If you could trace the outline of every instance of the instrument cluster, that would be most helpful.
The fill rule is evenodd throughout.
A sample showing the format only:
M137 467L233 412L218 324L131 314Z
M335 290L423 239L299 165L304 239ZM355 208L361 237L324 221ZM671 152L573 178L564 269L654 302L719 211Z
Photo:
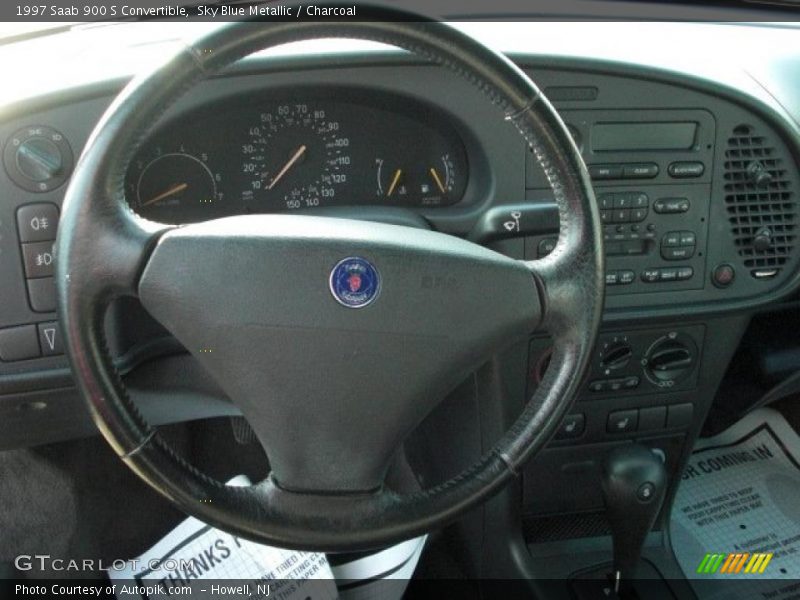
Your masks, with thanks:
M130 164L126 185L127 200L138 213L151 220L169 223L190 223L238 214L284 212L318 207L363 205L413 207L444 207L461 201L469 178L467 152L455 126L444 113L415 101L338 89L326 93L273 95L261 101L251 99L212 105L170 121L149 138Z

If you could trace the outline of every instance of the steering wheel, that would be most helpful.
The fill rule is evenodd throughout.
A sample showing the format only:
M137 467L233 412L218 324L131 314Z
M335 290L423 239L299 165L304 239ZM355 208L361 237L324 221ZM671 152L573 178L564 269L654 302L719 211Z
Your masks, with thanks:
M329 551L362 550L413 536L445 524L500 489L551 437L574 399L596 338L604 299L601 225L586 167L562 120L532 81L509 60L447 25L388 12L391 21L336 22L230 23L179 51L162 66L130 82L105 113L88 142L67 190L57 244L58 305L66 346L76 381L104 438L137 475L183 511L238 536L283 547ZM452 70L475 86L522 135L545 171L560 212L560 235L554 252L532 263L514 260L454 236L398 226L300 215L245 215L178 227L147 221L129 209L123 184L128 163L152 125L192 85L253 52L285 43L324 37L358 38L397 46ZM103 315L113 298L132 295L198 359L241 410L266 451L272 471L267 479L249 487L230 487L201 473L177 455L137 411L112 363L104 338ZM476 464L440 486L405 494L387 488L383 477L404 439L452 388L503 348L522 341L541 326L554 337L554 350L547 374L512 428Z

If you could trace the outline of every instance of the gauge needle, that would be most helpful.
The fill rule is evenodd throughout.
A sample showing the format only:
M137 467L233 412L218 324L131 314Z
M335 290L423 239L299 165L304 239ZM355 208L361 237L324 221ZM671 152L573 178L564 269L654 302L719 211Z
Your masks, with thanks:
M392 195L400 179L402 173L402 169L397 169L391 182L387 192L387 197Z
M291 168L303 155L307 149L306 145L301 145L274 178L267 188L269 190L273 189L273 188Z
M435 168L431 166L430 173L436 184L442 194L447 193L444 186Z
M168 197L181 192L188 188L188 183L182 183L176 185L171 188L141 204L141 208L142 207L148 206Z

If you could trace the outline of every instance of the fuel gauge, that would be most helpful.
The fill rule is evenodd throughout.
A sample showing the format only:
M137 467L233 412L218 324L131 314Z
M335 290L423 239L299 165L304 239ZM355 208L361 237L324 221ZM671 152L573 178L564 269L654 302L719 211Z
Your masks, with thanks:
M377 198L390 205L409 205L436 206L453 204L461 199L466 185L465 178L460 172L458 163L466 161L456 160L449 152L429 157L421 155L400 156L389 159L381 157L376 159Z

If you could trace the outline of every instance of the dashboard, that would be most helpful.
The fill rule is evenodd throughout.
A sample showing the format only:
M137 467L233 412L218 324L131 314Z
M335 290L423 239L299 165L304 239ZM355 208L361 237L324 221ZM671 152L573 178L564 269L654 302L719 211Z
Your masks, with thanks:
M603 503L596 493L570 494L569 489L596 490L597 459L607 449L636 439L660 451L674 476L685 461L751 313L797 292L800 287L800 87L796 57L780 55L751 73L719 55L765 42L778 49L782 30L704 25L636 25L625 29L625 50L601 56L592 47L573 51L574 39L590 39L600 24L475 24L487 42L510 48L512 58L531 76L562 115L590 171L603 224L606 259L606 311L595 359L575 406L551 444L525 471L524 512L537 516L572 510L592 511ZM536 260L554 249L560 218L544 174L515 128L472 86L441 68L383 49L340 54L338 47L297 58L255 56L198 85L150 129L129 165L123 191L131 208L147 219L178 224L253 213L314 212L427 228L469 239L518 259ZM0 279L0 448L8 448L90 435L94 432L64 358L55 300L52 246L68 178L99 119L130 77L115 65L80 72L100 79L81 83L58 72L46 83L29 72L28 85L48 85L0 109ZM115 303L106 318L107 338L140 412L153 424L237 414L220 389L134 299ZM504 361L506 396L489 406L501 432L544 375L551 347L545 332L537 332L513 360ZM674 36L699 43L647 56L648 43L672 27ZM136 43L115 53L130 57L129 72L139 68L136 52L163 53L163 46ZM557 523L531 521L543 531L559 531ZM634 42L644 51L635 63L628 56ZM552 483L547 494L534 484L543 479ZM604 39L620 37L610 23ZM710 38L716 51L703 61ZM532 52L533 39L547 46Z

